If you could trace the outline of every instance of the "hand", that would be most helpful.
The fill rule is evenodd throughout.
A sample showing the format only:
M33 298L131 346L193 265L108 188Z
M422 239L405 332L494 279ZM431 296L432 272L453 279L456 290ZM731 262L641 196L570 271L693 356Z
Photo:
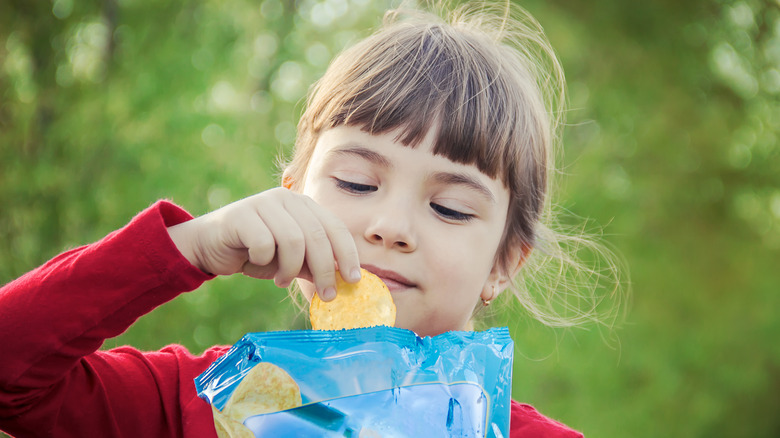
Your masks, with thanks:
M171 238L182 253L192 264L206 272L219 275L228 275L240 272L256 278L273 279L278 286L287 287L295 277L300 277L312 281L322 299L329 300L335 297L335 273L337 266L346 281L357 282L360 278L358 254L353 238L341 220L306 196L283 188L274 188L228 205L205 215L169 228Z

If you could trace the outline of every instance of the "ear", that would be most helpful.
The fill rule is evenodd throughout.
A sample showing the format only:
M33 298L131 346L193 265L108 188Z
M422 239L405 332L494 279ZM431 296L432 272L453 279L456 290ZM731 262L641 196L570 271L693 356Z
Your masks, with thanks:
M509 286L524 264L532 250L531 246L524 243L510 253L507 266L514 267L508 272L496 261L484 286L480 297L485 301L489 301L494 299Z
M290 174L289 169L285 168L283 172L282 178L281 182L283 187L291 191L295 181L294 180Z

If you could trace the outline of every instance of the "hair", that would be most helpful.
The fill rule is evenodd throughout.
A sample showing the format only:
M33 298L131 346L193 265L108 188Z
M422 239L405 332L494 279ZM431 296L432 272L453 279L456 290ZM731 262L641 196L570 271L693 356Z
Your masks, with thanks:
M476 1L453 9L438 1L429 12L401 8L387 12L381 29L336 56L321 79L311 87L299 124L294 155L285 168L290 188L300 190L317 140L323 131L341 125L356 126L373 135L398 131L398 141L409 147L417 146L431 129L435 131L433 153L462 164L473 165L488 176L500 179L510 192L507 220L495 261L507 274L516 271L514 254L531 252L511 289L523 307L538 320L552 326L569 326L585 321L605 321L598 309L597 285L588 286L593 278L614 278L619 271L614 262L608 262L606 275L577 261L568 245L599 247L588 239L552 232L550 192L555 168L554 164L564 120L566 97L565 82L562 68L539 23L526 12L508 1L499 6ZM573 293L591 303L584 309L568 300ZM538 274L546 272L551 287L539 288Z

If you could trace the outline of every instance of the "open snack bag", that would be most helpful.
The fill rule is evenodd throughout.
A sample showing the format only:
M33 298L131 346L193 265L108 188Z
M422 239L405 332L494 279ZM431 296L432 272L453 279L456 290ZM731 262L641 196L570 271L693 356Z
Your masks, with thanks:
M314 330L252 333L246 335L195 380L197 393L212 405L216 430L220 437L310 436L315 437L509 437L509 428L513 343L506 328L496 328L481 332L449 332L438 336L421 338L412 331L390 327L395 319L395 309L389 291L379 279L364 271L362 280L357 285L339 281L337 299L326 303L315 297L311 305L311 319Z

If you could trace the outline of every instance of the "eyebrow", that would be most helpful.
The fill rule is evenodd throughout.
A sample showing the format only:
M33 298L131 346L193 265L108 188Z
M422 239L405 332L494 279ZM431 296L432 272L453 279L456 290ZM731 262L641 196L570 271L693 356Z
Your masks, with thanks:
M392 162L383 155L364 147L356 145L348 145L332 150L331 153L335 155L356 155L374 164L387 168L392 168L393 166Z
M459 185L464 186L477 192L483 196L492 203L496 202L495 197L491 190L486 187L482 182L472 176L465 173L441 172L436 172L431 175L433 180L439 183L450 185Z

